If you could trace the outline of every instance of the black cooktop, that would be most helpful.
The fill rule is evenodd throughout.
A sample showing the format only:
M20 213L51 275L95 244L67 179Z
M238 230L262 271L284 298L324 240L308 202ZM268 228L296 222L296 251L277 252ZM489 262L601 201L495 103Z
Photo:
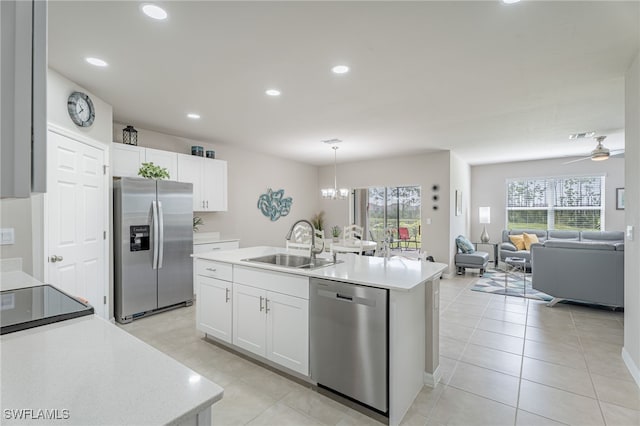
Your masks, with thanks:
M45 285L2 291L0 295L0 313L1 335L79 317L93 314L94 310L92 306L81 302L52 286Z

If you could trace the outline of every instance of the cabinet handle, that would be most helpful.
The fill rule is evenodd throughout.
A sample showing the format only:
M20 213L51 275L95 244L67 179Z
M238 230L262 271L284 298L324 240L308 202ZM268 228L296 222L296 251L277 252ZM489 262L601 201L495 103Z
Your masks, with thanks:
M216 269L214 268L206 268L207 271L216 272Z
M264 308L263 305L263 298L264 297L260 296L260 312L262 312Z
M206 202L206 208L208 208L208 199Z
M230 301L229 294L230 291L229 288L224 289L226 290L225 296L226 300L226 304L227 303Z
M202 204L203 209L205 207L205 203L203 199Z
M270 310L270 308L268 306L269 301L268 298L265 298L265 313L268 314Z

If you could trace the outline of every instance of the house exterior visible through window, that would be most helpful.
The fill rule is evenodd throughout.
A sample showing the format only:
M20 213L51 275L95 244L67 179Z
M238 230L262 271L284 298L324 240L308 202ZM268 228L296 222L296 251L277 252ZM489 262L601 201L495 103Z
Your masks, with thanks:
M604 176L581 176L577 177L555 177L512 179L507 180L507 198L506 205L507 229L575 230L605 230Z

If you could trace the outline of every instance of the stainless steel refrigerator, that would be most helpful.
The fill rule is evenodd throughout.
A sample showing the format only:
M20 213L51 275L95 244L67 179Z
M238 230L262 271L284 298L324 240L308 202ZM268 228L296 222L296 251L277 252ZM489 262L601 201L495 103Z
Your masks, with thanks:
M114 215L115 317L118 322L126 323L142 316L157 312L166 308L192 304L193 296L193 263L190 255L193 249L193 236L192 183L132 178L114 179Z

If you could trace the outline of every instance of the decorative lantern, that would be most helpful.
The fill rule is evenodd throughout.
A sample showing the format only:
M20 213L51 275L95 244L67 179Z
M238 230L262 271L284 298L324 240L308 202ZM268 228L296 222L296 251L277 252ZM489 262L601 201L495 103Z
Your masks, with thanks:
M137 145L137 130L132 126L131 125L127 125L123 130L123 143L126 144L133 145Z

